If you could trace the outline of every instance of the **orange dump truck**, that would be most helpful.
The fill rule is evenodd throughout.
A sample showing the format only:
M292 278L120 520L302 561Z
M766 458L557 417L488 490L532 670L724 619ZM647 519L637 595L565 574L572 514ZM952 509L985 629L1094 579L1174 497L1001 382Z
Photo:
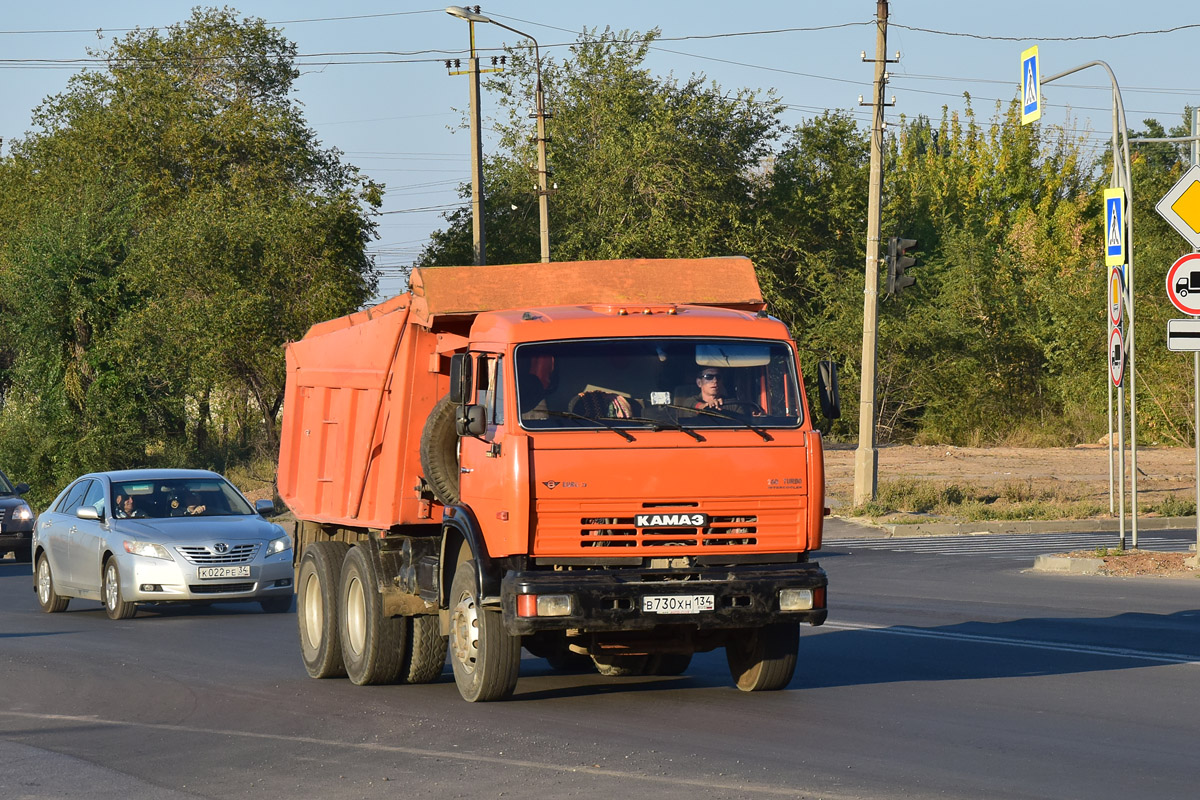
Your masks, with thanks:
M504 699L515 690L522 647L560 669L588 661L605 675L680 674L696 653L724 647L733 680L744 691L776 689L789 683L798 657L798 623L819 625L826 619L826 574L807 555L820 546L824 510L822 441L809 413L796 350L783 323L767 315L752 264L742 257L697 260L643 260L415 269L407 292L370 309L316 325L287 349L287 379L278 480L279 493L297 518L298 618L303 661L312 677L347 675L357 684L431 681L441 674L448 651L458 689L467 701ZM836 415L836 386L825 395Z

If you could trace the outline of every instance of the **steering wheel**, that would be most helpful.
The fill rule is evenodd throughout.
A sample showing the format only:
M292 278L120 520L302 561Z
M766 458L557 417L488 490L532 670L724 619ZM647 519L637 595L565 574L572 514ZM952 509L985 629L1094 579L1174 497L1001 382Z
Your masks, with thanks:
M732 406L735 410L740 409L742 413L749 413L755 415L765 415L765 410L757 404L751 401L736 399L724 399L719 410L724 410L728 409Z

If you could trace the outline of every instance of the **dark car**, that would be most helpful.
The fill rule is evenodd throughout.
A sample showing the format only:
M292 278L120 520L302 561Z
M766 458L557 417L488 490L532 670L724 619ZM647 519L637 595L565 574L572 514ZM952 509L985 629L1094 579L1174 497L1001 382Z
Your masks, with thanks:
M20 496L29 491L29 485L24 483L12 484L4 473L0 470L0 557L9 551L13 552L17 560L28 562L31 556L32 533L34 528L34 515L28 503Z

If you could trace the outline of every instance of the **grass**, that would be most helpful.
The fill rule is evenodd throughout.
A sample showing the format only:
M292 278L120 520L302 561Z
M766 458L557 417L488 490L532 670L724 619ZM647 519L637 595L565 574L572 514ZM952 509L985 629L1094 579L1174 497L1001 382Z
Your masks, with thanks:
M1047 520L1095 517L1107 512L1107 507L1096 502L1073 498L1058 488L1040 490L1030 481L1010 481L989 492L981 492L971 487L906 478L879 483L876 499L848 510L849 516L884 517L895 514L914 514L942 517L951 517L964 521L1015 520ZM918 521L901 519L896 522Z

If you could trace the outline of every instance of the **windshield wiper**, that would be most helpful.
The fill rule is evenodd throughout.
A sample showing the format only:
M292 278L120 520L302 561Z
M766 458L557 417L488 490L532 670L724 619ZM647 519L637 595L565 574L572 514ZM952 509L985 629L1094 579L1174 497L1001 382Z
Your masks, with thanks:
M772 441L773 437L768 432L763 429L753 425L746 421L727 413L707 408L695 408L673 404L665 404L659 407L667 407L699 414L730 420L735 422L751 430L762 437L764 441Z
M573 419L581 420L597 424L621 436L630 442L636 441L634 437L626 431L616 427L606 422L604 418L591 417L571 412L567 412L550 410L546 412L548 415Z
M643 417L627 417L630 421L644 422L650 424L653 431L657 432L666 429L681 431L690 436L696 440L701 442L705 441L704 437L692 429L684 426L681 423Z

